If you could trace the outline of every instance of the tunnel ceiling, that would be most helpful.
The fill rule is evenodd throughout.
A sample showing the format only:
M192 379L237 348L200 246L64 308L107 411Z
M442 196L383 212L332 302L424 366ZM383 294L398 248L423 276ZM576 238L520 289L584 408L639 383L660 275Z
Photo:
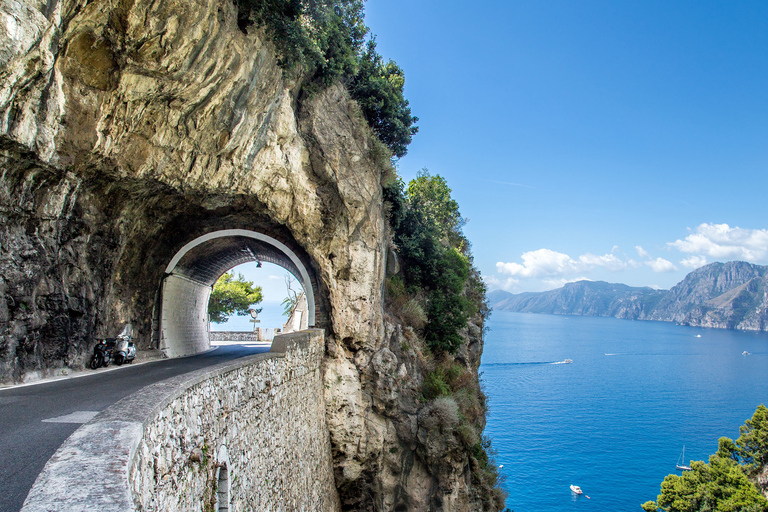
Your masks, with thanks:
M231 236L212 239L193 248L182 257L173 270L173 274L182 276L208 286L212 286L223 273L238 265L249 262L257 261L273 263L282 267L292 273L301 284L301 273L288 256L273 246L255 239L241 236Z

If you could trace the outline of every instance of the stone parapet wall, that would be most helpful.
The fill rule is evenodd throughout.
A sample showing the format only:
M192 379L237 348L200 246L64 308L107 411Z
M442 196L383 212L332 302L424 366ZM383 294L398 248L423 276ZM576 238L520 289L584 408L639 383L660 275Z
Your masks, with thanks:
M324 351L324 337L322 329L277 336L269 352L192 373L152 385L110 407L74 433L51 458L30 492L22 512L50 510L64 511L227 510L249 511L272 510L338 511L340 507L333 474L329 435L326 423L321 364Z
M324 347L322 330L282 336L276 340L274 350L284 346L286 357L268 359L211 377L191 387L168 403L146 426L130 471L130 479L138 510L199 510L201 502L213 504L217 487L216 470L225 465L231 487L228 493L234 510L336 510L329 440L326 427L320 364Z
M209 338L211 342L228 341L245 342L249 341L253 342L257 341L256 333L252 331L210 331Z

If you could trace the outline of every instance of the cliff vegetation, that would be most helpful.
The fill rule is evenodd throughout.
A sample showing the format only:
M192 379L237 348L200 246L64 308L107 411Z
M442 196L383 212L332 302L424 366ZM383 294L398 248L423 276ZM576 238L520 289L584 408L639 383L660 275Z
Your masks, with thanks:
M404 74L401 68L391 60L386 63L376 49L375 38L365 41L369 30L364 24L363 0L235 0L238 7L238 18L241 29L247 30L249 26L263 27L274 42L280 55L279 64L289 74L302 74L310 77L306 89L310 92L338 81L343 82L360 106L364 116L377 136L390 150L395 157L403 157L407 152L407 147L418 130L416 117L411 115L409 103L403 96Z
M701 461L691 461L691 471L685 471L680 475L668 475L661 484L661 492L656 501L648 501L641 506L647 512L696 512L715 511L764 512L768 510L768 501L764 495L768 495L768 408L761 404L750 419L740 428L740 436L734 441L726 437L720 438L718 452L710 456L708 464Z
M445 179L424 169L406 187L402 179L391 183L385 190L385 200L389 209L389 221L394 233L393 240L401 265L399 271L388 276L386 302L392 315L398 318L410 334L407 348L419 354L419 363L425 375L420 395L431 421L435 421L445 439L461 446L459 461L466 456L472 481L485 510L502 510L504 505L505 494L501 491L498 471L492 457L491 440L481 435L485 426L486 400L477 376L484 321L490 312L486 302L484 284L473 265L469 242L461 230L465 222ZM435 452L432 457L436 459L441 455Z

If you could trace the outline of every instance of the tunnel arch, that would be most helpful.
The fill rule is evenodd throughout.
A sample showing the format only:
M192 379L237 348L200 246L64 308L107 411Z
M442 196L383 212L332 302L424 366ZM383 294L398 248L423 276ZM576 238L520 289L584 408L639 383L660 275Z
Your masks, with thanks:
M298 253L283 242L261 232L243 229L224 229L201 235L184 245L172 258L166 267L160 293L159 348L169 357L177 357L201 352L209 349L207 306L213 284L223 273L240 264L255 261L269 262L283 267L299 281L305 291L309 326L314 327L317 323L318 285L311 268Z

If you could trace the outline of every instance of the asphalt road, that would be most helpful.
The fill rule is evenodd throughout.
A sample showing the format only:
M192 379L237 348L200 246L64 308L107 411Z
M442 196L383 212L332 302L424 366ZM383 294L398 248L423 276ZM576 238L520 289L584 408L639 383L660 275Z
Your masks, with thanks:
M87 418L147 385L204 367L256 353L269 351L269 346L228 345L219 347L207 353L185 358L164 360L138 365L125 365L113 371L95 371L92 375L33 385L0 390L0 512L18 512L40 471L58 448L84 421L76 417ZM70 423L43 421L58 418L67 415L74 415Z

